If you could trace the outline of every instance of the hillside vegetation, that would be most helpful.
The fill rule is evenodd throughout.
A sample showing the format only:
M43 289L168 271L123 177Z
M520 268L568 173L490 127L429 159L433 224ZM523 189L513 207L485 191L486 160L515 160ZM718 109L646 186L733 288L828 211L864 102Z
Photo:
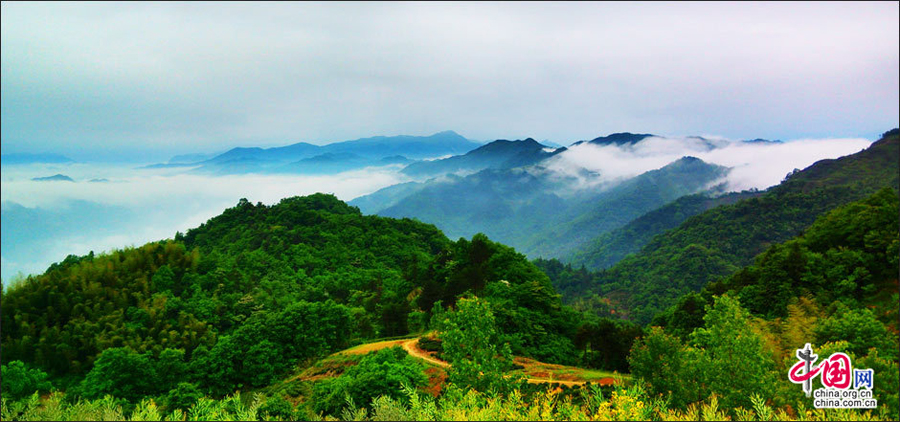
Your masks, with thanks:
M709 283L731 275L772 244L785 241L800 234L820 216L834 208L866 197L885 187L900 191L900 159L900 134L894 129L864 151L838 159L821 161L793 175L761 196L714 208L688 219L676 228L655 237L637 253L626 257L612 267L584 279L556 280L557 288L571 292L580 292L582 297L596 295L609 300L613 307L634 320L646 323L658 312L673 304L680 295L698 291Z

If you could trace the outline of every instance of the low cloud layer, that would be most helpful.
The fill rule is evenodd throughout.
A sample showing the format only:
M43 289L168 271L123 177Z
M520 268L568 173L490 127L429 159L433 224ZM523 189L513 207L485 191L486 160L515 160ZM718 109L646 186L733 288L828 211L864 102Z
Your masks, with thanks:
M325 176L240 175L216 177L197 175L174 174L170 171L150 171L119 167L76 164L63 166L12 166L3 168L0 196L3 210L2 279L7 280L18 272L29 273L41 272L51 263L61 261L68 254L85 254L92 250L98 252L173 237L176 232L196 227L244 198L256 203L273 204L286 197L323 192L331 193L345 201L405 180L396 167L372 168ZM76 182L37 182L29 179L59 173L72 177ZM108 182L90 182L91 179L108 179Z
M612 145L600 146L592 144L580 144L559 155L548 167L552 170L571 175L582 174L586 170L598 173L598 181L609 182L638 175L661 167L684 156L694 156L707 162L733 168L725 181L728 190L737 191L754 188L764 189L777 184L792 170L805 168L819 160L839 157L855 153L869 146L871 141L864 139L802 139L781 143L753 143L729 141L721 138L673 138L651 137L633 145L618 146Z

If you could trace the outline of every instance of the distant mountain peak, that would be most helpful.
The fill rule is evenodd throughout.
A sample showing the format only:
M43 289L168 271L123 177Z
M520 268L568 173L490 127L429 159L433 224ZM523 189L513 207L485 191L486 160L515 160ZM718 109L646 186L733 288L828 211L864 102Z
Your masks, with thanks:
M651 134L638 134L627 132L618 132L620 133L615 133L602 137L596 138L588 142L595 144L616 144L614 145L632 144L636 143L646 138L655 136Z
M430 136L451 136L462 137L461 135L456 132L452 130L446 130L434 134Z
M625 145L632 145L645 139L657 135L647 134L638 134L627 132L610 133L609 135L595 138L589 141L579 141L572 144L572 146L588 143L598 145L614 145L618 146Z
M780 144L784 142L780 140L770 140L759 138L754 139L741 141L745 143L758 144Z
M30 179L33 181L63 181L74 182L74 181L71 177L61 174L56 174L56 175L44 177L37 177Z

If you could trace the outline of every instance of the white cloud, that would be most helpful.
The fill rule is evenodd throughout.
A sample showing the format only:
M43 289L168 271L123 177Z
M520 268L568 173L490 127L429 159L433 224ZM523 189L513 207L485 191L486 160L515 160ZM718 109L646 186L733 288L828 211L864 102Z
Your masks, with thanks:
M674 138L652 137L631 146L580 144L557 156L548 167L552 170L571 175L580 174L587 170L599 173L599 181L611 181L636 176L647 171L657 169L684 156L694 156L707 162L733 168L726 180L728 189L737 191L751 188L764 189L779 183L785 175L796 168L803 169L821 159L836 158L855 153L869 146L871 141L863 139L802 139L781 143L751 143L727 141L721 138L706 138L715 148L709 148L707 142L697 138Z
M0 186L0 202L4 208L14 203L30 208L40 208L54 211L54 223L59 222L66 228L47 237L9 239L2 244L2 277L5 281L20 271L27 273L41 272L51 263L60 261L68 254L84 255L91 251L100 252L172 237L177 232L196 227L237 203L240 198L246 198L252 202L275 203L286 197L307 195L318 192L331 193L346 201L390 185L408 180L398 172L399 166L371 168L325 176L241 175L216 177L200 175L172 174L172 170L136 170L126 167L75 164L64 166L4 166ZM90 228L78 227L66 222L84 210L75 201L88 201L114 207L126 214L115 221L95 221L109 216L88 216L94 227L103 227L102 233ZM57 173L67 174L78 182L37 182L29 179L38 176L48 176ZM108 183L92 183L87 180L106 177ZM4 230L9 230L6 224L22 224L22 222L4 220Z
M898 125L898 2L701 3L385 3L363 4L289 3L242 4L44 3L4 2L2 17L2 139L4 151L52 150L90 161L102 153L127 156L137 150L160 155L222 150L230 146L335 141L379 134L430 133L451 128L477 139L549 139L561 143L624 130L658 133L698 133L702 130L738 137L871 136Z
M399 166L374 167L331 175L302 176L294 175L243 175L213 176L186 174L178 174L170 170L134 170L124 167L77 164L66 166L29 166L4 168L0 200L15 202L27 207L40 207L57 206L67 200L84 200L106 204L132 207L149 206L159 202L204 203L224 203L234 205L242 196L253 202L274 203L285 197L309 194L319 192L331 193L345 201L406 180L398 171ZM50 175L61 172L75 179L77 183L57 182L36 182L29 179L33 177ZM89 179L106 178L109 183L90 183Z

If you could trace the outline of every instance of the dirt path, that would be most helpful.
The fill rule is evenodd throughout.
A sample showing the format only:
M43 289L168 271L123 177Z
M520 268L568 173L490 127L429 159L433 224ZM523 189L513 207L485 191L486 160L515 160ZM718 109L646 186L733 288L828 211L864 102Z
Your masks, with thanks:
M451 366L448 362L436 359L432 357L429 353L422 350L417 347L418 346L419 338L416 338L409 340L402 343L402 348L410 355L426 361L435 365L437 365L445 368Z
M337 353L340 354L363 354L382 349L399 345L410 355L434 365L443 368L447 368L451 365L447 362L433 357L430 352L424 351L418 347L419 338L411 338L413 339L390 340L360 345ZM579 381L554 379L543 377L526 377L528 384L558 384L568 386L578 386L586 384L588 381ZM591 381L600 385L611 385L615 383L615 379L611 377Z
M435 365L445 368L451 366L448 362L437 359L431 356L429 352L424 351L418 348L419 338L416 338L404 341L401 345L404 350L410 355ZM543 384L547 383L564 385L570 387L583 385L587 383L586 381L575 381L557 380L546 378L530 377L526 377L528 384ZM610 385L615 383L614 378L603 378L596 382L601 385Z

